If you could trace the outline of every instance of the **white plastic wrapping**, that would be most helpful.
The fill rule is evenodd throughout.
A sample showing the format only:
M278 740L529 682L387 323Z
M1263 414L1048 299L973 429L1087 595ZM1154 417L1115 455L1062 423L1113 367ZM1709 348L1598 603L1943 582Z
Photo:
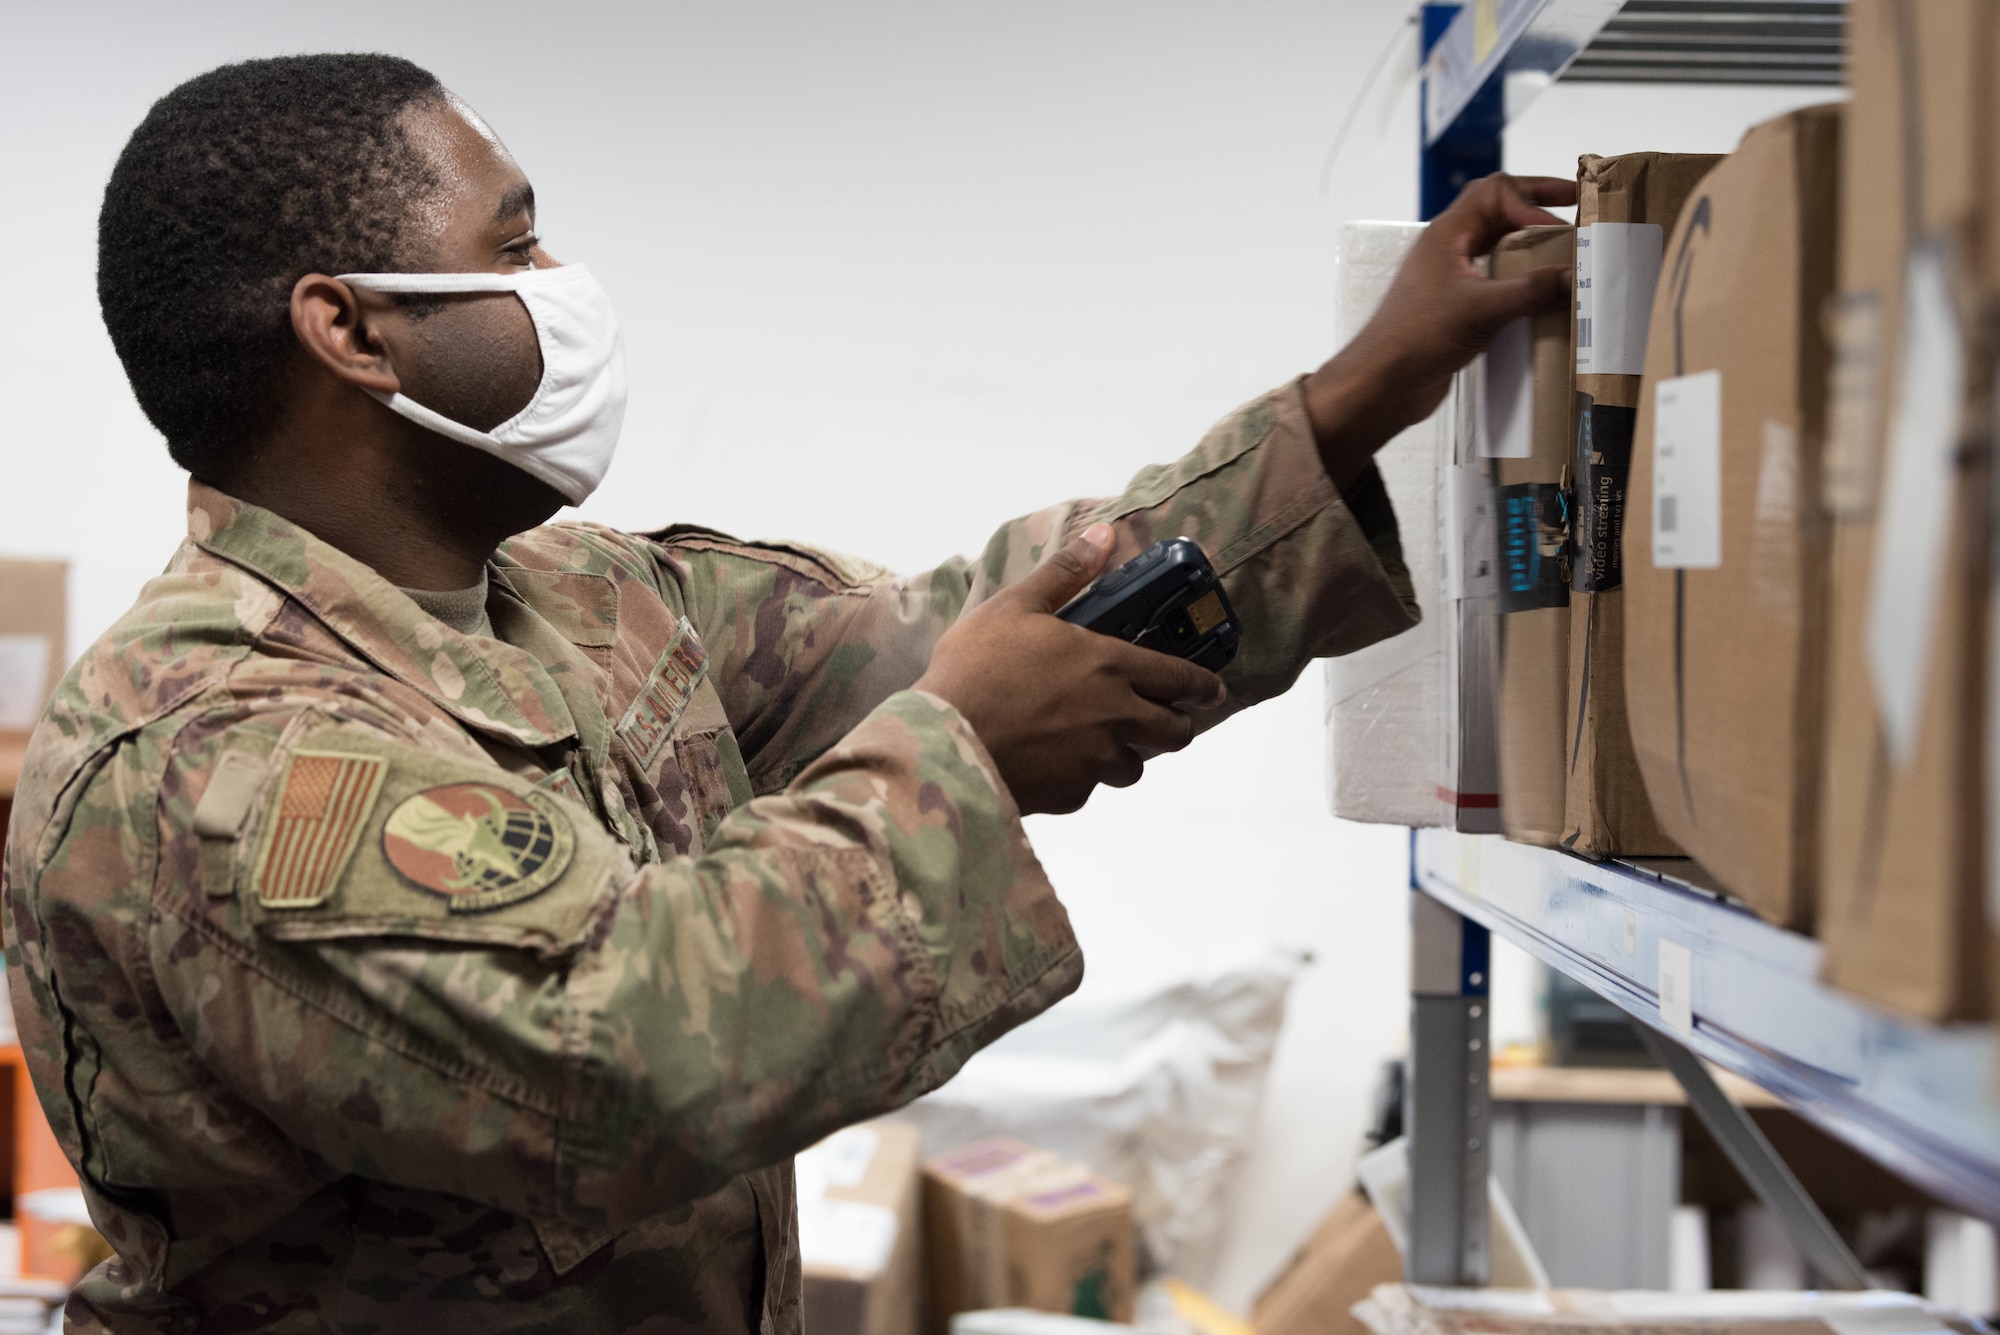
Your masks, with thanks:
M1490 569L1491 531L1480 523L1489 488L1471 442L1477 384L1461 375L1435 413L1390 441L1375 457L1400 526L1402 550L1423 619L1410 631L1327 663L1328 787L1334 814L1358 821L1491 832L1499 830L1497 752L1493 739L1489 614L1480 601ZM1353 222L1342 227L1336 307L1340 339L1352 338L1374 313L1423 225L1397 222Z
M1229 957L1196 976L1145 994L1105 1000L1078 996L976 1055L953 1081L896 1115L922 1128L926 1155L997 1134L1059 1152L1130 1188L1149 1261L1197 1285L1208 1282L1219 1251L1228 1189L1248 1149L1290 986L1308 959L1300 950L1262 944Z

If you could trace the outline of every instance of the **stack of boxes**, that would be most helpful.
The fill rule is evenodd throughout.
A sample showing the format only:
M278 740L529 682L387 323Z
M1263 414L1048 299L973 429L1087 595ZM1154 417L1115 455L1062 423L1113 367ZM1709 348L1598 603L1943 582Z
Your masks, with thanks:
M1578 228L1518 232L1495 251L1496 273L1520 272L1573 245L1578 278L1575 320L1505 331L1456 391L1463 402L1433 449L1485 503L1443 493L1441 550L1490 554L1500 584L1431 632L1456 657L1457 699L1476 699L1481 662L1490 661L1501 825L1511 837L1595 857L1688 855L1714 883L1774 921L1821 937L1828 980L1897 1012L1934 1021L2000 1014L2000 862L1987 841L2000 837L2000 711L2000 615L1994 534L1994 359L2000 348L2000 119L2000 8L1990 0L1852 0L1848 21L1851 102L1802 110L1754 128L1726 159L1654 153L1580 160ZM1556 373L1549 352L1566 340L1574 357ZM1363 802L1337 800L1339 814L1370 818Z
M1015 1307L1115 1322L1132 1319L1137 1286L1138 1232L1130 1190L1059 1154L1004 1137L984 1140L920 1160L920 1132L910 1125L879 1121L847 1128L797 1156L795 1160L804 1310L814 1335L944 1335L954 1314L976 1310Z

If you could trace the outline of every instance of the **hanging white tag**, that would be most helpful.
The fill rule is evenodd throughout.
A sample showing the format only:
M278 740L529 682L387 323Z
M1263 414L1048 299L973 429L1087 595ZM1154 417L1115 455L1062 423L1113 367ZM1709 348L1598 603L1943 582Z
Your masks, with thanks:
M1577 229L1577 326L1575 371L1579 374L1643 375L1652 301L1662 263L1664 232L1659 224L1598 222Z
M1484 382L1484 410L1478 444L1481 457L1523 459L1531 457L1533 392L1532 375L1533 340L1532 321L1523 317L1504 326L1489 345L1485 355Z
M1866 626L1866 649L1879 712L1892 759L1900 765L1913 757L1918 736L1949 531L1965 367L1965 348L1951 294L1948 265L1942 246L1930 242L1913 249L1907 268L1903 324L1895 399L1889 430L1886 487L1879 513Z
M1687 947L1662 939L1658 947L1658 1008L1663 1024L1684 1038L1693 1034L1692 977L1692 954Z
M1709 370L1658 382L1655 393L1654 446L1653 562L1657 568L1715 568L1721 564L1721 489L1720 485L1721 371Z

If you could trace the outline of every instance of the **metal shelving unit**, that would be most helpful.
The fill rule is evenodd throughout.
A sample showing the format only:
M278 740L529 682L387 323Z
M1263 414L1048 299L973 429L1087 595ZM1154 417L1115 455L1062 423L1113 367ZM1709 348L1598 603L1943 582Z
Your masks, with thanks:
M1503 129L1555 81L1840 85L1844 79L1845 4L1840 0L1474 0L1466 5L1422 5L1422 217L1433 217L1471 180L1499 168Z
M1907 1023L1819 983L1819 943L1773 927L1692 880L1688 862L1599 863L1490 836L1421 829L1412 835L1412 1034L1406 1121L1411 1144L1409 1277L1427 1283L1484 1284L1487 1274L1485 1201L1490 1146L1489 933L1496 933L1613 1002L1641 1023L1654 1052L1686 1089L1690 1104L1829 1287L1865 1287L1860 1266L1749 1117L1722 1092L1701 1059L1762 1086L1808 1119L1944 1201L1977 1216L2000 1219L2000 1057L1992 1027ZM1421 216L1433 217L1472 179L1499 168L1505 125L1558 78L1657 83L1841 84L1844 77L1845 5L1835 0L1478 0L1422 7Z
M2000 1217L2000 1071L1993 1031L1985 1025L1933 1026L1902 1020L1819 982L1820 943L1777 928L1681 877L1691 865L1671 859L1648 864L1595 863L1566 853L1440 830L1412 834L1413 887L1433 901L1491 930L1716 1064L1766 1089L1806 1117L1939 1198L1984 1218Z
M1952 1207L1981 1218L2000 1218L2000 1040L1988 1024L1929 1025L1896 1017L1820 982L1820 943L1773 926L1689 878L1694 865L1680 859L1601 863L1492 836L1429 829L1412 832L1413 1003L1408 1116L1412 1169L1410 1274L1429 1283L1485 1282L1483 1198L1466 1189L1487 1175L1489 932L1499 936L1613 1002L1642 1025L1655 1052L1686 1088L1691 1105L1810 1259L1823 1247L1822 1282L1832 1288L1851 1256L1745 1114L1725 1097L1697 1057L1753 1082L1812 1122Z

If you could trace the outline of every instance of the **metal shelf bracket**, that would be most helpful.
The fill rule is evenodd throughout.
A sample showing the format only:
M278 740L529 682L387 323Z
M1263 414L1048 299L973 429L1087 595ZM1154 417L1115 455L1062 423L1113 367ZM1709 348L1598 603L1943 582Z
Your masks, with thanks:
M1460 1286L1484 1286L1489 1278L1488 1180L1490 1168L1489 934L1486 928L1418 891L1412 895L1411 1049L1405 1122L1409 1138L1410 1212L1407 1275L1414 1282Z
M1744 1108L1732 1101L1697 1056L1657 1030L1641 1025L1638 1030L1657 1060L1672 1073L1685 1091L1690 1106L1764 1205L1776 1216L1795 1246L1826 1287L1859 1291L1872 1287L1867 1272Z

